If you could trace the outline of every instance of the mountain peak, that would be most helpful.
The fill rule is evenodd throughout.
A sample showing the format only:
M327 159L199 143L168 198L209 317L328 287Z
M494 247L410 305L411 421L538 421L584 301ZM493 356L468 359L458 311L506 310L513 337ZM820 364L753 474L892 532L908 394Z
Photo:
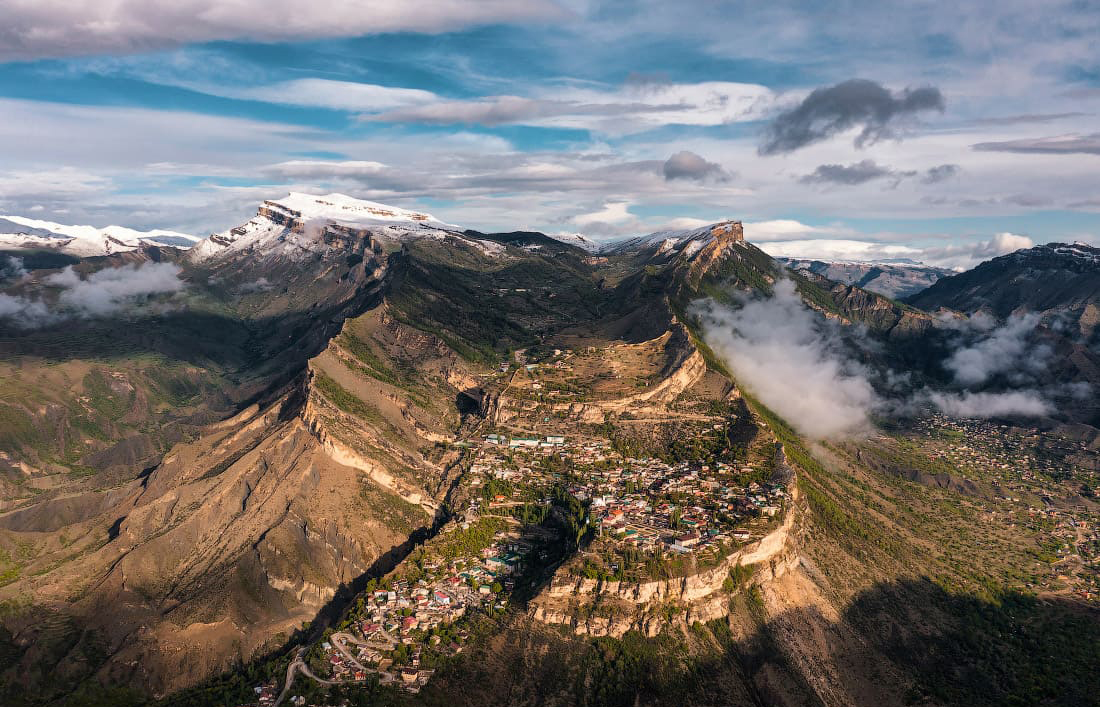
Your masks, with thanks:
M693 257L706 246L717 240L722 246L732 243L744 241L742 222L733 220L726 220L690 229L665 230L626 240L615 245L614 250L620 252L638 251L656 246L655 254L663 254L674 250Z
M429 214L356 198L338 193L315 195L291 191L287 196L280 199L263 201L252 219L242 225L211 235L192 250L191 257L196 261L206 260L224 253L261 251L270 255L282 255L294 259L305 253L327 248L325 230L359 231L370 229L396 240L422 235L438 234L455 230L456 226L443 223Z
M338 193L332 193L325 195L314 195L297 192L291 192L282 199L265 201L260 208L261 215L266 210L304 221L317 220L326 220L345 225L373 225L406 222L445 225L430 214L399 208Z

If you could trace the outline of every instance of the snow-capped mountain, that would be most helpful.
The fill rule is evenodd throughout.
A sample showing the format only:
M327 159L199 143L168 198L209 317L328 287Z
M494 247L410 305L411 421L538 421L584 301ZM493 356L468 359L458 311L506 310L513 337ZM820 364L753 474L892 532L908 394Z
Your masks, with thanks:
M654 249L653 255L664 254L675 250L691 257L718 236L732 236L733 241L743 241L741 223L736 221L723 221L693 229L659 231L654 233L614 243L605 249L611 252L626 253Z
M101 228L83 225L65 225L47 221L11 215L0 216L0 250L51 250L79 257L100 256L135 250L144 245L163 245L188 248L201 240L195 236L168 230L141 231L114 225Z
M241 225L212 235L191 249L190 258L197 262L219 256L261 251L266 255L292 257L327 247L340 232L369 230L377 237L399 241L417 237L442 237L459 233L458 227L444 223L429 214L359 199L336 193L320 196L293 192L281 199L264 201L253 218Z
M604 249L606 245L595 241L580 233L559 233L557 234L547 234L552 238L563 243L581 248L590 253L597 253Z

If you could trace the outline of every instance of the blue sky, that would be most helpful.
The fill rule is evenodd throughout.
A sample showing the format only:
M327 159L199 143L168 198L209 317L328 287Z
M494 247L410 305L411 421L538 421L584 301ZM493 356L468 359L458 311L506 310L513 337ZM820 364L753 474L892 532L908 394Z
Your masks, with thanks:
M527 228L611 238L729 218L743 219L749 237L779 254L911 258L957 267L1028 241L1099 240L1100 56L1095 52L1100 6L1091 2L975 2L956 9L939 2L754 3L563 0L316 0L308 6L286 0L122 0L112 3L12 0L0 31L0 212L62 222L172 228L204 235L246 220L259 201L297 191L346 194L431 211L442 220L484 230Z

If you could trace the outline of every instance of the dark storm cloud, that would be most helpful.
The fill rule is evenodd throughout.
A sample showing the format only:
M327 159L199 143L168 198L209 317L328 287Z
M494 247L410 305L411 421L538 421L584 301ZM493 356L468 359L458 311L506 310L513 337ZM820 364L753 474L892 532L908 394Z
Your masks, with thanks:
M708 179L713 179L724 182L729 176L720 165L709 161L697 154L686 150L675 153L663 163L662 171L666 180L685 179L696 181L702 181Z
M896 124L922 111L943 110L945 105L942 93L935 87L908 89L895 93L875 82L863 79L852 79L833 86L816 89L796 107L780 114L769 125L764 143L758 148L761 154L767 155L791 152L857 126L863 127L855 141L855 146L860 147L893 135Z

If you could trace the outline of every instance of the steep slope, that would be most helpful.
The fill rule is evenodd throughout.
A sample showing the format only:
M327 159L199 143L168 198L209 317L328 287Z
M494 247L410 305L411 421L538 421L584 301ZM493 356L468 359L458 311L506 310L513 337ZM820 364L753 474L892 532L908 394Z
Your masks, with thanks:
M184 307L166 315L78 320L9 334L10 381L2 409L15 423L0 436L6 468L0 538L5 576L0 596L14 604L5 622L17 654L2 673L11 694L60 694L88 678L160 692L179 688L279 642L331 605L340 606L337 589L390 566L443 511L461 452L449 447L455 430L486 413L483 375L514 347L535 344L550 330L585 319L596 289L576 249L549 239L537 249L511 236L473 238L368 202L338 201L346 222L319 216L292 199L278 208L269 203L227 244L214 240L178 258L186 282ZM50 684L46 676L59 670L72 677L71 685ZM112 267L93 258L82 268ZM41 435L35 431L52 424L57 432ZM62 385L44 386L46 374Z
M923 292L906 299L910 304L929 311L944 308L970 313L983 311L1003 319L1013 313L1032 312L1041 313L1049 322L1058 319L1075 329L1085 341L1094 341L1100 314L1100 249L1081 244L1051 243L1001 256L985 262L966 272L943 279Z
M990 318L993 322L1022 321L1029 315L1038 318L1033 335L1045 342L1048 361L1044 361L1040 384L1054 387L1075 384L1089 392L1100 386L1100 265L1100 250L1080 243L1071 245L1051 243L992 259L966 272L942 280L906 301L929 312L943 309ZM1100 427L1100 408L1091 394L1074 396L1061 394L1058 407L1076 421Z
M6 332L19 394L2 401L30 420L4 434L5 484L0 509L0 667L4 703L239 705L282 693L314 704L1087 704L1098 694L1095 672L1100 620L1078 592L1087 592L1092 542L1080 523L1097 510L1082 488L1096 450L1029 428L898 427L844 443L810 445L748 394L700 341L690 304L701 296L732 301L769 292L784 270L743 238L737 221L674 236L665 235L592 259L585 251L537 233L479 234L346 197L298 197L262 205L256 218L188 254L169 254L182 267L186 299L171 311ZM912 348L934 318L857 287L793 273L804 302L843 324L864 324L884 347ZM88 469L20 435L50 425L105 446L134 428L156 443L112 452L110 469ZM356 660L398 662L381 670L404 688L349 676L345 685L322 684L334 664L349 665L339 633L367 631L390 640L355 646ZM618 526L611 505L625 505L590 485L655 496L636 528ZM640 528L680 547L643 556L629 540ZM431 610L450 615L452 597L471 597L470 610L454 623L428 628ZM161 383L169 371L193 377L210 388ZM660 469L660 477L623 481L627 467ZM711 522L704 551L683 553ZM157 398L156 390L181 388L183 400ZM427 581L444 573L442 599Z

